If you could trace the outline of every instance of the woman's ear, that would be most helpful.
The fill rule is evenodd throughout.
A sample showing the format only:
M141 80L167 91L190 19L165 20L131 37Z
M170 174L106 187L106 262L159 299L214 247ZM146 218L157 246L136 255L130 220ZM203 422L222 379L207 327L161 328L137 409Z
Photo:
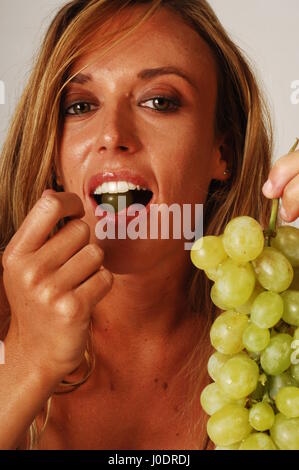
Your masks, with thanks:
M223 181L227 181L231 176L231 163L232 159L231 156L232 152L231 147L229 140L229 136L225 136L220 139L216 143L213 154L213 158L212 177L214 180Z

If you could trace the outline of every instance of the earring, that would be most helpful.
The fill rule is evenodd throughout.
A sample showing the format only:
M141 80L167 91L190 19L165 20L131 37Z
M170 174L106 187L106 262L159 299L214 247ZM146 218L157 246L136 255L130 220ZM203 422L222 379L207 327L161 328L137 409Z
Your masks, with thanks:
M226 176L230 174L230 171L229 170L225 170L224 173L225 177Z

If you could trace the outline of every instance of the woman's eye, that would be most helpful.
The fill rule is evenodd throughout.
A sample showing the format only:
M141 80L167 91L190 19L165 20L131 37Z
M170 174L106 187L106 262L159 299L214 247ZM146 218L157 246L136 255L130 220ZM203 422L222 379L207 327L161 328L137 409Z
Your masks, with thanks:
M78 102L76 103L75 103L65 109L65 115L78 115L85 114L93 110L96 106L86 102Z
M170 112L174 111L178 108L179 108L180 104L177 100L171 99L164 97L156 97L151 99L144 102L143 103L153 102L155 107L149 107L155 111L162 112Z
M173 112L179 108L180 104L177 100L159 96L146 101L142 103L142 107L150 107L153 111L160 112ZM64 112L66 116L79 116L90 112L97 108L90 103L86 102L77 102L66 108ZM153 102L153 107L149 106L145 106L145 103L150 103L148 102Z

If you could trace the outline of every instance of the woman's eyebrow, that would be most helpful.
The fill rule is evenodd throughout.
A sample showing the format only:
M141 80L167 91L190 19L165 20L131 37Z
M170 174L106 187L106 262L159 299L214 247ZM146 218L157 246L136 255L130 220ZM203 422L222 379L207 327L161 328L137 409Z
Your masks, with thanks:
M191 79L184 71L177 67L173 66L166 66L164 67L155 68L149 69L145 69L138 73L137 77L145 80L154 78L158 76L166 75L170 75L171 74L179 76L188 82L192 87L197 88L195 84Z
M73 83L84 84L90 81L92 81L92 79L91 75L87 74L79 73L73 77L68 83L69 84Z
M195 84L191 79L184 71L177 67L173 66L164 66L166 67L161 67L148 69L144 69L137 74L137 78L144 80L149 80L156 77L164 75L175 75L179 76L189 83L193 88L198 88ZM71 79L69 83L73 83L84 84L92 81L91 75L87 74L80 73Z

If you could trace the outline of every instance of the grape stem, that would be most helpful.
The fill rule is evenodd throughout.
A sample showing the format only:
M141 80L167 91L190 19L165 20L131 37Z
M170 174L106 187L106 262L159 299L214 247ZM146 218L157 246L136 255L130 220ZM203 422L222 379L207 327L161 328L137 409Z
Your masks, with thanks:
M271 238L275 238L276 236L276 232L277 222L279 203L279 199L278 198L272 200L272 207L269 225L268 229L264 231L266 241L268 246L270 247L271 245ZM296 150L299 143L299 139L297 138L295 143L290 150L289 153L290 154Z

